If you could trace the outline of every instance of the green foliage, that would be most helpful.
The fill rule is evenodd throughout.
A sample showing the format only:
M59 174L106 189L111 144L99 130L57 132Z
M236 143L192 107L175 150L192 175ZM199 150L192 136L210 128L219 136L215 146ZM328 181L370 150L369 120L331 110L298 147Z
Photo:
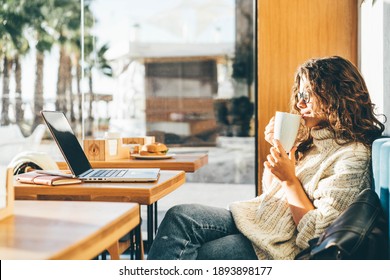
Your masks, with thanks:
M79 61L81 57L81 46L80 41L81 31L81 11L80 0L0 0L0 65L4 65L3 60L10 64L11 71L13 71L12 64L15 58L18 58L28 52L30 48L35 48L40 55L51 51L53 46L57 44L68 60L75 58L77 61L75 67L79 67ZM104 75L112 76L112 69L105 57L105 55L109 47L106 45L99 47L92 43L90 31L94 24L94 17L89 7L93 0L84 0L84 22L86 70L92 83L92 69L100 70ZM67 73L59 72L58 81L67 79L73 75L68 67L66 69ZM43 64L41 64L34 73L40 73L39 83L43 83ZM3 82L9 83L3 72L0 76ZM35 96L33 100L41 100L42 96ZM40 84L35 87L42 89L43 85ZM0 66L2 71L9 71ZM76 78L79 83L80 78L78 75ZM19 74L19 81L22 79ZM59 95L64 93L57 92ZM4 115L9 114L6 111ZM6 77L10 77L8 73Z
M105 59L105 55L109 48L109 44L104 44L104 45L97 49L96 48L96 39L95 37L90 35L90 36L85 37L84 44L86 61L87 67L86 71L89 71L86 73L90 75L90 74L93 68L97 69L105 75L111 77L113 76L112 67L107 63L109 62Z
M24 26L28 23L28 19L23 14L17 1L6 1L2 0L0 6L0 50L1 54L9 56L14 50L22 52L25 52L28 48L26 41L23 37L23 32Z

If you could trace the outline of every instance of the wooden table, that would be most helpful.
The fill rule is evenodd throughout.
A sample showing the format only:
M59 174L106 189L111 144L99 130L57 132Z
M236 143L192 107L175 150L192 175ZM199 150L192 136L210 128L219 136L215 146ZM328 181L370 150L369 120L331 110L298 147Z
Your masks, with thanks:
M119 259L118 248L118 240L140 224L139 205L135 203L98 202L50 201L15 201L14 215L0 221L0 259L22 259L27 260L42 259L92 259L106 249L110 252L112 259Z
M131 183L102 183L98 182L94 183L85 183L72 185L50 186L26 184L22 184L16 181L14 182L15 198L20 200L25 199L52 200L71 200L94 201L136 202L147 206L147 215L148 249L153 241L154 235L157 229L158 222L157 209L157 201L181 186L185 181L185 172L181 171L161 170L159 179L155 182Z
M93 168L159 168L163 170L182 170L186 172L194 172L208 163L208 154L203 153L199 154L192 153L190 154L176 154L173 158L169 159L161 159L157 160L145 159L122 159L107 161L90 161ZM60 169L69 169L69 168L66 162L56 162Z

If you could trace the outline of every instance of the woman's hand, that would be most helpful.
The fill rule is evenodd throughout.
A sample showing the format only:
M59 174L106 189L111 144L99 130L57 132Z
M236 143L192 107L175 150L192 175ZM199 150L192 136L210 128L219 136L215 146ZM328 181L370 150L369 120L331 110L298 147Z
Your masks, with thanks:
M314 209L314 206L306 194L298 178L295 173L295 152L298 147L293 147L289 154L289 155L285 152L279 140L274 140L274 146L270 148L270 153L267 157L267 161L264 162L264 166L280 181L285 191L295 225L297 225L304 215L309 211Z
M275 117L272 117L269 122L268 124L265 128L264 134L265 138L266 141L272 145L273 145L274 135L274 129Z
M289 154L286 153L281 144L280 141L275 139L274 142L274 146L270 148L270 153L267 157L267 161L264 162L264 166L279 180L282 182L286 182L291 183L295 181L296 183L297 178L295 174L295 152L297 147L292 148Z

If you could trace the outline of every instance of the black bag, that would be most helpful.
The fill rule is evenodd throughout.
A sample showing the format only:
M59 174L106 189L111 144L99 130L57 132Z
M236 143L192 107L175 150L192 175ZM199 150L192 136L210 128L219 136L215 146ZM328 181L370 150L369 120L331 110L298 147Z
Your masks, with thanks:
M351 260L370 260L388 259L388 241L388 222L385 214L383 210L378 196L373 190L365 189L360 193L356 199L320 236L309 241L309 247L300 252L295 258L299 260L336 260L340 259Z

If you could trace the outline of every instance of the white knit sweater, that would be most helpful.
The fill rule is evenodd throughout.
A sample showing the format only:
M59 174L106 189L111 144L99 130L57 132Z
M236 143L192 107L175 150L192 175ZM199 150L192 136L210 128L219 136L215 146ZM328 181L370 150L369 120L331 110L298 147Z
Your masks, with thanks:
M312 130L313 146L298 163L296 167L296 174L301 182L308 197L313 203L315 208L304 215L296 227L283 188L275 178L268 187L263 182L263 193L253 200L236 202L230 205L230 209L237 227L252 243L259 259L293 259L297 253L308 246L308 242L311 238L319 236L354 199L362 189L370 187L371 183L370 149L359 143L353 143L342 146L338 145L333 139L333 135L328 129Z

